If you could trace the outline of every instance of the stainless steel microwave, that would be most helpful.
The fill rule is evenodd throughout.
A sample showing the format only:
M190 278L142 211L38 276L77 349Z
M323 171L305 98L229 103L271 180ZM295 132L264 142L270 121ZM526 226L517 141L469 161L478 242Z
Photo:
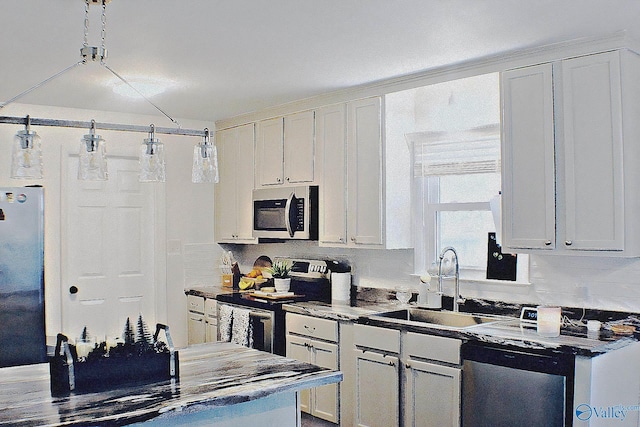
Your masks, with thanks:
M317 240L318 232L318 186L297 186L295 187L278 187L257 189L253 190L253 236L262 239L284 239Z

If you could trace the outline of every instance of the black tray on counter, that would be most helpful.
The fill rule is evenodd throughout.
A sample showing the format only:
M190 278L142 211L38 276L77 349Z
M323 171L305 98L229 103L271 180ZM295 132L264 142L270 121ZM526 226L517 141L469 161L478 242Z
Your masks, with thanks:
M69 344L66 336L58 334L54 356L49 357L51 391L53 396L61 396L68 395L72 392L77 393L103 391L120 387L175 379L179 377L179 361L178 352L173 349L168 329L165 325L158 324L154 336L154 342L157 342L157 337L160 329L164 329L167 337L169 352L156 353L152 351L141 354L130 354L119 357L100 357L79 361L74 347Z

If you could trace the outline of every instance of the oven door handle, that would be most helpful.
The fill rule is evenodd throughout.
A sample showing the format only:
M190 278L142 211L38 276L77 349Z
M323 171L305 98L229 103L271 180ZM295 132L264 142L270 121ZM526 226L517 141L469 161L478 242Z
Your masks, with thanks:
M254 317L262 319L271 319L271 314L267 313L258 312L254 311L251 311L250 314L251 317Z
M292 192L288 198L287 199L285 207L285 211L287 216L285 223L287 231L290 237L294 237L294 231L291 222L291 208L293 200L295 197L295 192Z

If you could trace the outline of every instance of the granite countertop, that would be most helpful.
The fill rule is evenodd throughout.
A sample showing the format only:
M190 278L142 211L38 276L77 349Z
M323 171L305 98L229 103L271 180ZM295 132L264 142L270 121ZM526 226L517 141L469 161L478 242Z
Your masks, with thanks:
M296 391L341 381L342 373L291 359L227 343L211 343L192 346L179 351L179 381L166 381L120 388L98 393L72 394L68 397L57 398L51 397L49 381L49 364L41 364L4 368L0 369L0 425L23 426L125 425L188 409L192 410L209 409L254 400L277 393Z
M310 302L289 304L282 307L288 312L341 321L351 321L369 325L461 339L467 341L479 341L492 344L539 350L549 350L578 355L592 357L638 342L638 336L618 336L604 330L594 333L587 333L586 327L563 327L560 337L549 338L538 335L535 328L521 323L512 313L501 312L501 316L496 316L500 321L490 324L482 324L462 329L433 325L417 322L408 322L398 319L377 317L375 314L404 308L396 302L389 301L380 304L359 302L356 306Z

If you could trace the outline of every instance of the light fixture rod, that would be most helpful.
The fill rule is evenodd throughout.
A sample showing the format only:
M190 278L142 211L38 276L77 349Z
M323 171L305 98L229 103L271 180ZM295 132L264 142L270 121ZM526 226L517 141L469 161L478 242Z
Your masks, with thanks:
M48 78L20 93L7 101L0 104L0 109L1 109L10 104L21 98L34 90L36 90L50 81L64 74L77 66L84 64L84 59L62 70Z
M70 128L82 128L86 129L91 127L91 121L80 121L53 119L30 118L30 126L37 126L61 127ZM107 123L101 123L95 122L95 129L129 132L149 133L149 126ZM155 133L160 134L188 136L197 136L204 137L205 133L203 130L197 129L169 128L161 127L154 127ZM0 116L0 124L21 124L26 125L27 119L24 117Z
M145 100L171 121L179 127L181 126L177 121L158 106L127 81L126 79L119 75L116 71L111 68L105 63L100 64L109 71Z

